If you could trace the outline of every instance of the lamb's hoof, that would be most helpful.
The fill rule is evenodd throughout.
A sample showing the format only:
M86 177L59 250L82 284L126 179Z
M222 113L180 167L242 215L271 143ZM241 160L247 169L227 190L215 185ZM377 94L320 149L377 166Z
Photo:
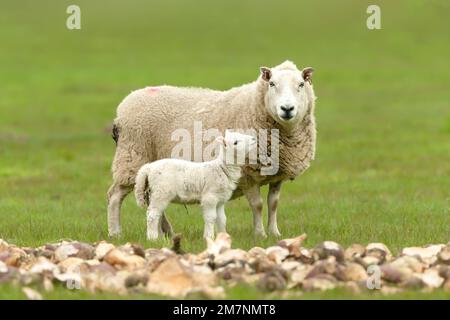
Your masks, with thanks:
M168 229L170 230L163 230L162 233L164 236L165 237L169 239L172 239L175 235L176 237L176 235L172 229Z
M204 234L203 237L207 243L211 240L214 241L214 234Z
M118 238L120 236L121 232L120 230L116 230L112 231L109 231L108 234L110 238Z
M181 244L182 234L177 234L172 238L173 244L173 245L171 249L173 251L177 254L181 254L180 255L185 253L183 249L182 251Z
M157 240L158 238L158 233L147 233L147 240L153 241L151 240Z

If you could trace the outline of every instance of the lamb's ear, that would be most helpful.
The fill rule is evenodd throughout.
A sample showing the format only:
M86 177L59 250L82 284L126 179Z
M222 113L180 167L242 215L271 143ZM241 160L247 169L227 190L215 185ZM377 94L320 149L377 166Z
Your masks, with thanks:
M307 67L302 70L302 76L304 80L310 82L308 83L312 83L312 75L314 71L315 70L311 67Z
M216 138L215 141L220 144L226 147L226 141L224 137L222 136L220 136Z
M271 68L264 67L260 67L261 77L263 80L268 81L269 81L272 75L272 73L270 69Z

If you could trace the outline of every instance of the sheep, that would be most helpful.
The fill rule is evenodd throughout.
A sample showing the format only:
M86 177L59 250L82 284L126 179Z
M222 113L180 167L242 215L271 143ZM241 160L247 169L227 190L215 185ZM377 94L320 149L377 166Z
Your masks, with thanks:
M170 157L172 148L177 144L171 139L171 135L177 128L184 128L192 133L195 121L200 121L205 129L216 128L222 133L228 128L253 129L257 131L263 129L278 129L278 171L271 175L262 174L263 163L243 167L243 175L231 199L245 195L253 212L253 223L255 235L266 236L262 220L262 198L260 192L260 186L269 184L268 199L268 230L272 235L280 236L277 224L277 208L282 183L295 178L306 170L315 156L316 130L314 111L315 107L315 96L311 79L313 71L310 67L299 70L293 62L286 61L273 68L261 67L259 76L256 81L224 91L199 88L183 88L170 86L150 87L137 90L128 95L118 106L113 128L117 146L112 166L113 182L108 191L108 224L109 234L113 236L120 233L120 208L123 200L133 189L136 173L144 163ZM171 226L164 213L162 219L162 229L169 234L173 233ZM268 140L267 147L272 143Z
M194 162L178 159L164 159L146 164L140 168L136 176L135 195L137 203L142 207L147 207L147 236L149 240L158 239L159 233L161 216L169 203L200 203L203 209L204 223L204 239L214 239L214 224L217 225L218 232L226 232L226 217L224 208L225 202L231 198L233 192L236 188L241 175L241 167L244 163L237 162L240 155L245 155L256 147L256 137L239 133L226 131L225 137L219 137L215 140L220 144L219 156L214 160L203 162Z

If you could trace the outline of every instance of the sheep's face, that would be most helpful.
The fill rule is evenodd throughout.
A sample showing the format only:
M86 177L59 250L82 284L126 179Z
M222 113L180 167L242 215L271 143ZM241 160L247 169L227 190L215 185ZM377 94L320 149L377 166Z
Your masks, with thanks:
M284 125L290 125L302 120L308 111L308 106L312 98L312 89L311 82L312 68L306 68L302 71L290 69L285 69L277 70L276 68L270 69L262 66L261 71L261 77L267 84L267 89L265 99L265 103L267 110L276 121Z

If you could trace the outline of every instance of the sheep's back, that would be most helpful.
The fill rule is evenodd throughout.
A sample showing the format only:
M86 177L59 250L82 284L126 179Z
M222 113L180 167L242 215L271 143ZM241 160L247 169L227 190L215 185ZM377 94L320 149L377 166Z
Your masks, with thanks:
M224 112L226 101L223 101L224 92L209 89L195 88L184 88L170 86L150 87L137 90L128 95L118 106L115 122L119 127L119 143L130 145L137 152L145 152L140 148L144 147L150 161L170 157L173 149L180 141L172 139L173 133L180 133L185 128L190 134L193 139L194 124L201 123L202 129L217 128L222 132L227 128L233 126L234 118L239 116L229 108L226 114ZM194 143L192 138L190 143Z

